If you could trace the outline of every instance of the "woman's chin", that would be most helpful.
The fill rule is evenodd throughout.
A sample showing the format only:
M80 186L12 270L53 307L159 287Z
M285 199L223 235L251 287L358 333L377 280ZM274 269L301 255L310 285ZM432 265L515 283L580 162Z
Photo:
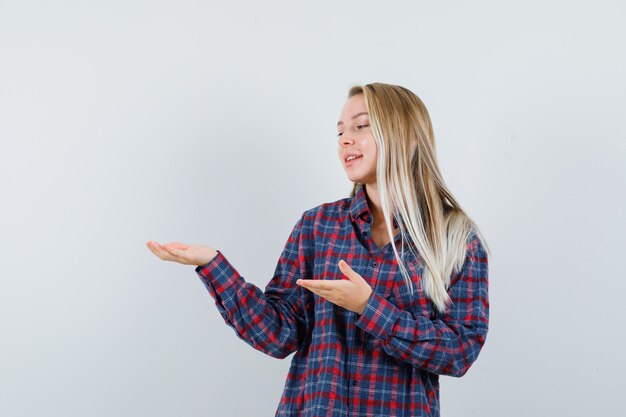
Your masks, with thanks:
M369 179L360 175L353 175L355 174L350 175L350 173L347 173L347 177L350 182L364 184L372 182L370 177L370 179ZM375 178L374 181L375 183Z

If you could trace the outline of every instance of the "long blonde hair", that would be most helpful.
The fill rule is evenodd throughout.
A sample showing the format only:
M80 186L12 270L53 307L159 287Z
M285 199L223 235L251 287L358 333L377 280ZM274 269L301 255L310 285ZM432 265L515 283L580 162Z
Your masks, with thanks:
M389 238L394 242L391 219L395 217L400 228L403 254L406 241L410 250L425 266L422 278L422 287L438 311L443 313L452 301L447 293L452 273L460 271L465 261L467 244L471 233L475 233L489 254L489 249L478 227L464 211L445 184L437 163L433 129L428 111L419 97L408 89L397 85L378 83L373 83L360 86L354 86L349 90L348 99L358 94L363 94L369 114L370 124L378 149L376 176L382 209ZM402 275L413 294L413 282L395 246L391 244ZM354 196L360 184L355 182L349 197Z

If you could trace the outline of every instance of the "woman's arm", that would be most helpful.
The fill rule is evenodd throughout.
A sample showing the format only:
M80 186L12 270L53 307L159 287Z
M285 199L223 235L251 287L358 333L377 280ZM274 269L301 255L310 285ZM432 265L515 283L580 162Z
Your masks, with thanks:
M295 282L300 278L304 278L306 273L305 266L304 249L301 244L303 217L301 217L294 227L286 243L275 270L274 275L266 287L264 292L253 284L247 282L219 250L216 257L207 264L199 266L195 269L204 284L215 301L218 310L228 325L235 330L237 336L256 349L276 358L283 358L296 351L305 336L307 326L303 293L301 289Z
M414 366L436 374L460 377L464 375L476 359L486 339L488 328L489 307L488 294L488 263L487 254L475 234L469 243L465 263L460 273L454 277L448 291L453 302L444 316L440 319L432 320L422 315L401 310L376 292L372 294L363 312L355 323L359 327L370 334L382 340L382 347L387 354L399 360L406 361Z

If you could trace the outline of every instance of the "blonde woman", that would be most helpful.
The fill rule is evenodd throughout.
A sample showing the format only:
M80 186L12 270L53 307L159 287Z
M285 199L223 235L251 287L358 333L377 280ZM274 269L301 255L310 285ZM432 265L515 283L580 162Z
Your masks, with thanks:
M221 251L201 245L146 243L160 259L194 265L226 323L249 345L273 357L284 358L295 351L276 416L440 416L439 375L462 377L476 360L488 333L488 248L476 224L465 213L444 182L437 163L433 130L427 109L417 95L402 86L379 83L351 87L338 124L338 157L353 187L349 197L305 210L291 232L273 275L264 291L244 279Z

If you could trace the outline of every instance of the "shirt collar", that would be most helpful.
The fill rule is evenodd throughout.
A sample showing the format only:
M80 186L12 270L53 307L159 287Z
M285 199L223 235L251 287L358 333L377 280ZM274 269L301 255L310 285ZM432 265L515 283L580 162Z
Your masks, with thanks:
M366 222L371 223L372 215L366 196L365 186L361 184L357 188L354 196L351 201L349 210L351 218L355 223L359 218ZM393 221L393 227L396 228L399 226L394 216Z

